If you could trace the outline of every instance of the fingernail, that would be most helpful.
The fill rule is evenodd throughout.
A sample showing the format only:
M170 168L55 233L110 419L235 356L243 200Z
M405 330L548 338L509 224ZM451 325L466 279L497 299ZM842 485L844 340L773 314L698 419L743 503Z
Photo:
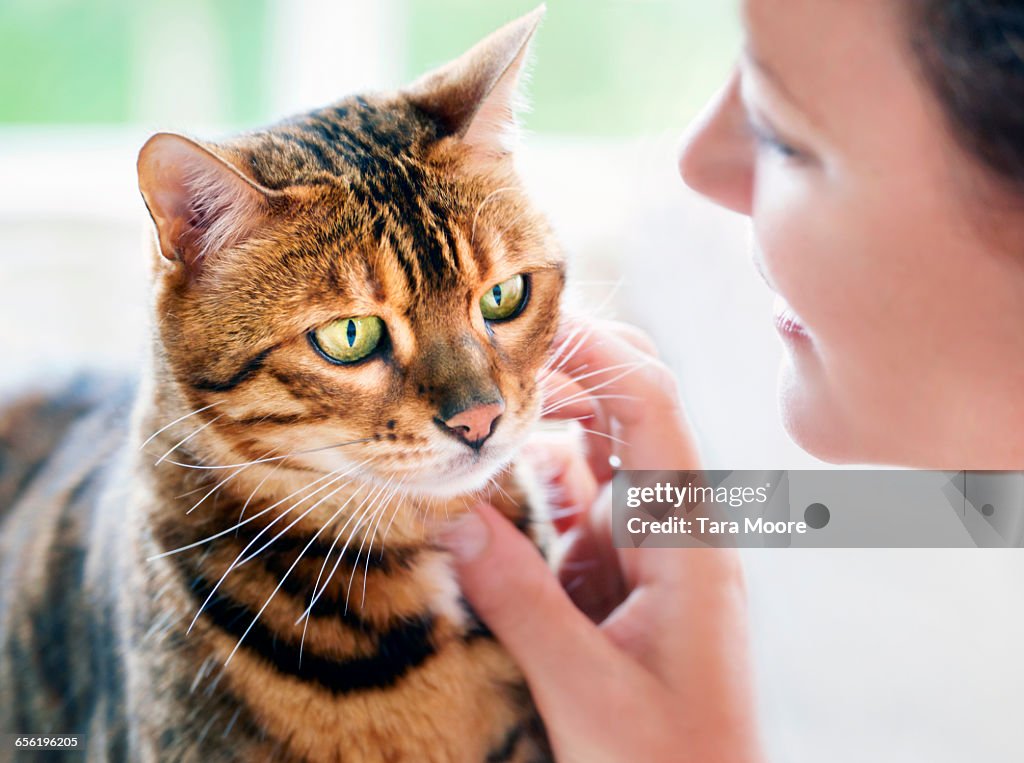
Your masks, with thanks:
M439 542L461 562L469 562L479 557L487 546L489 533L486 524L476 513L471 511L442 528L438 535Z

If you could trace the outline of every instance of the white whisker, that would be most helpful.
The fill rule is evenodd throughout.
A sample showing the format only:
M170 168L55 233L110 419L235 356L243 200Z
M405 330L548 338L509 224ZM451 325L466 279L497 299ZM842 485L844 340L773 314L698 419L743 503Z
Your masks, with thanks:
M304 619L308 619L315 605L328 586L342 560L354 534L362 525L366 516L378 498L382 496L388 485L386 484L371 491L357 510L351 514L335 536L321 567L309 605L295 622L296 625ZM341 550L334 566L321 587L320 582L324 571L332 553L343 532L356 517L360 517L357 523L353 528Z
M240 474L249 467L245 466L236 470L219 482L211 489L190 508L184 513L190 514L212 495Z
M471 235L470 244L472 247L475 243L475 233L479 215L485 205L494 197L502 193L515 190L515 187L502 187L488 193L478 206L474 214L473 221L471 227Z
M564 382L553 388L546 388L541 386L546 395L550 395L575 384L596 376L625 368L632 370L648 365L649 361L634 361L627 363L621 363L597 369L575 377L570 376L568 381ZM597 388L589 388L590 392ZM618 376L615 380L623 377Z
M613 442L621 445L625 447L629 447L629 443L608 433L581 427L581 431L593 435L605 438Z
M542 416L548 416L573 405L581 399L585 398L589 401L612 400L622 400L637 401L642 399L636 396L615 394L589 395L580 393L542 408L541 413ZM595 418L593 414L588 414L575 419L565 419L565 421L577 421Z
M262 486L266 483L268 479L274 475L284 462L283 461L276 464L262 479L254 488L244 503L239 514L239 521L241 522L249 505Z
M314 537L319 536L319 534L336 521L344 510L355 498L364 486L360 485L353 494L348 497L338 508L328 521L323 524ZM293 624L300 622L305 617L302 634L300 641L299 660L300 666L302 658L304 646L304 642L309 624L309 617L304 614ZM314 593L320 580L330 555L330 549L328 553L325 557L316 582L314 585ZM352 519L352 514L338 533L342 532ZM334 548L334 543L332 543L331 550Z
M400 510L408 499L408 489L402 489L402 495L399 500L395 505L395 509L389 522L382 536L382 540L380 558L383 559L384 553L384 549L388 534L394 521L397 517L400 511Z
M369 546L367 551L363 578L362 595L360 606L361 609L365 606L366 586L373 545L377 532L386 514L387 507L400 489L402 484L398 484L392 491L387 501L382 505L379 519L373 528ZM396 514L401 505L400 501L396 503ZM383 558L383 539L382 542L382 553L381 558ZM353 568L353 576L355 571L355 565Z
M165 462L185 468L204 470L215 470L235 468L279 461L304 455L371 441L373 437L367 437L335 444L302 450L279 456L269 457L262 457L252 461L234 464L216 465L199 465L180 462L169 459Z
M363 548L370 532L374 525L374 521L386 507L390 502L394 496L396 490L391 490L385 500L378 501L378 504L369 518L367 530L363 532L361 541L358 549L356 558L353 563L349 581L346 590L344 613L348 613L351 589L356 571L357 571Z
M154 462L154 466L158 465L162 462L172 453L185 443L190 440L223 416L219 415L200 426L169 449L158 459Z
M146 561L151 561L182 552L209 542L230 532L262 516L298 494L335 475L344 467L324 475L292 492L287 496L249 518L215 534L181 547L148 557ZM334 482L322 486L302 500L306 500ZM363 466L366 461L358 465Z
M250 548L279 521L285 517L299 505L310 498L322 489L345 477L344 473L326 484L313 493L304 497L288 509L272 520L267 526L260 530L252 540L242 549L222 575L197 611L186 632L190 633L196 622L219 588L234 569L240 565L242 559Z
M283 585L285 581L300 561L305 553L313 544L326 527L339 515L353 496L350 496L318 530L310 539L283 575L277 585L256 614L249 625L240 637L225 662L226 666L235 654L245 638L258 621L260 617ZM265 549L279 537L303 518L318 505L335 493L350 483L346 483L312 506L264 546ZM253 553L249 558L253 558L264 549ZM301 645L300 647L300 661L301 659Z
M163 432L180 422L190 417L207 410L219 404L219 402L215 402L193 411L180 417L160 428L146 439L142 444L138 450L144 449L151 441Z

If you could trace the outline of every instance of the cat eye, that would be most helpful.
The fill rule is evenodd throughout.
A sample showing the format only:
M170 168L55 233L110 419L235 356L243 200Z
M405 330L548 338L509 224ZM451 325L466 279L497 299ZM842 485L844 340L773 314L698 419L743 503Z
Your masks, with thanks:
M494 286L485 293L480 301L481 313L486 321L501 321L508 320L517 316L525 306L528 294L528 283L526 277L520 274L513 277Z
M309 337L312 344L327 360L339 364L354 363L367 357L379 346L384 334L384 325L382 320L375 316L365 316L340 319L310 332Z

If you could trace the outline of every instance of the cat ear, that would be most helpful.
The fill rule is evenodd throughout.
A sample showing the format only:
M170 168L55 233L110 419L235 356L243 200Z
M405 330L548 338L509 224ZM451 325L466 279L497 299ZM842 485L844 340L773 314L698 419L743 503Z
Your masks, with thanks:
M160 250L167 259L182 261L190 271L196 271L207 256L242 242L266 219L269 209L268 196L271 192L257 185L233 166L196 142L176 134L160 133L151 137L141 149L138 160L139 188L158 231Z
M457 136L470 147L485 154L500 155L510 152L516 130L515 106L519 94L518 87L530 40L546 10L542 4L537 9L494 32L457 59L417 80L405 91L413 103L442 123L448 134Z

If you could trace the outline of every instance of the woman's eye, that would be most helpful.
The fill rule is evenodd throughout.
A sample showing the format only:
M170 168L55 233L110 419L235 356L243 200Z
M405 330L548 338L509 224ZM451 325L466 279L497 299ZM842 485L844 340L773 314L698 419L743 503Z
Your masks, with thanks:
M367 357L379 346L384 334L384 325L382 320L375 316L367 316L340 319L310 332L309 336L312 344L322 355L332 362L341 364L354 363Z
M759 147L769 150L786 159L800 159L804 157L804 153L799 149L783 140L773 131L750 120L748 124L751 135Z
M517 316L525 306L527 299L527 281L525 275L517 275L492 287L484 294L480 301L481 312L485 320L492 321L499 321L508 320Z

